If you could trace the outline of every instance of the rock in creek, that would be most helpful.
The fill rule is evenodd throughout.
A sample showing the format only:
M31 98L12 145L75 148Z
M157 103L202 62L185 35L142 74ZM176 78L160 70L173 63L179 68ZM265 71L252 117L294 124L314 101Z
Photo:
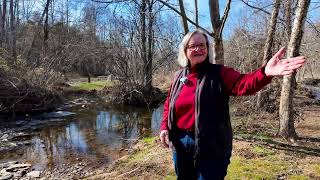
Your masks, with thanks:
M39 178L41 173L40 171L32 171L26 174L28 175L25 176L32 178Z
M19 164L18 163L17 161L11 161L9 162L8 162L0 164L0 169L3 169L15 164Z
M0 140L7 139L8 139L9 135L8 134L4 134L0 139Z
M42 118L48 119L51 118L60 118L76 114L71 112L65 111L55 111L57 112L44 113L39 116Z
M12 178L13 176L13 174L11 173L7 173L1 174L0 172L0 180L8 180Z
M31 166L31 164L14 164L10 166L6 168L5 168L7 172L15 172L20 170L21 169L30 168Z
M23 177L27 172L31 170L31 164L25 163L26 164L15 162L17 161L11 161L13 162L9 162L0 164L0 169L1 167L0 174L0 180L11 179L19 179ZM36 175L34 176L35 178L37 174L36 172L31 175ZM41 175L39 174L40 175L36 177L38 177Z

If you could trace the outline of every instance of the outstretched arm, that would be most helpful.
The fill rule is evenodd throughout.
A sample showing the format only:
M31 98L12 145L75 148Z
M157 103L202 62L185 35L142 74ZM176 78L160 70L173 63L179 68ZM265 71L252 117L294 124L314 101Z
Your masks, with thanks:
M275 76L288 75L293 73L297 69L301 67L305 62L305 58L302 56L291 58L281 60L285 52L285 48L281 48L269 61L265 66L253 72L246 74L241 74L237 71L231 68L227 67L223 67L220 73L222 80L224 84L226 94L236 96L251 95L262 89L266 85L271 82L272 77Z

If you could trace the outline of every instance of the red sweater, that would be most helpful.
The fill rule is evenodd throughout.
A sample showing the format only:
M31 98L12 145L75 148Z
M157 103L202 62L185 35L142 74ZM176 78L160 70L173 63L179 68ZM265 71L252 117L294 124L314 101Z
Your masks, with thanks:
M224 84L224 89L226 94L236 96L251 95L260 90L266 85L271 82L272 77L267 77L264 72L264 67L257 70L251 73L247 74L241 74L233 69L228 67L222 66L220 74L222 80ZM193 130L195 123L195 96L197 77L197 73L195 70L191 70L190 74L187 76L188 80L186 84L182 86L182 88L178 97L175 104L175 116L178 129L187 130ZM160 130L168 130L168 120L169 102L169 98L170 90L164 104L164 108L163 117L161 125Z

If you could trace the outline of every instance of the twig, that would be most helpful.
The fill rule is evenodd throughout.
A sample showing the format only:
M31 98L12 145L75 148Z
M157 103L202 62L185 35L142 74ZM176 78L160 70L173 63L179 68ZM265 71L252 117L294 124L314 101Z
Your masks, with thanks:
M121 140L128 141L137 141L139 139L130 139L120 138Z
M184 18L186 18L188 22L189 22L194 25L197 26L204 31L209 35L212 36L212 33L211 33L207 30L199 25L198 25L186 16L182 15L182 13L177 10L172 6L168 4L168 3L161 0L157 0L166 6L171 9Z
M140 167L138 167L128 172L118 175L117 178L125 176L134 172L138 170Z

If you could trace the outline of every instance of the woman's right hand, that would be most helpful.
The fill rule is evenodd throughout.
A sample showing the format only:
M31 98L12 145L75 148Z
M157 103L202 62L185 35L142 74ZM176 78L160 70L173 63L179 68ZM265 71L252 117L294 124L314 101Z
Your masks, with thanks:
M160 135L160 140L162 145L167 148L169 147L169 131L167 130L161 130L160 134L159 137Z

